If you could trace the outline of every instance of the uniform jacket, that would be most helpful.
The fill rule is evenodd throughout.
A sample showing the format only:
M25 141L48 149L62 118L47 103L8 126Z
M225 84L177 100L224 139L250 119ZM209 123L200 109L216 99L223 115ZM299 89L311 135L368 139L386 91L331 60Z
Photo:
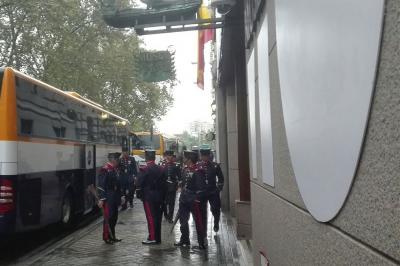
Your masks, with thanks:
M161 166L166 184L166 191L169 192L175 192L177 188L178 180L180 180L181 179L180 174L181 176L181 172L178 166L173 162L163 161L161 165Z
M206 186L205 182L204 175L205 174L203 170L198 168L197 165L194 165L190 167L185 167L182 173L182 190L180 198L180 202L184 204L191 204L195 200L201 200L204 198L204 194L206 190Z
M121 196L120 191L120 181L117 172L116 168L109 163L108 163L102 167L99 174L98 179L98 183L97 190L98 188L99 199L105 201L110 204L119 205Z
M152 162L148 162L146 166L138 175L137 184L137 190L140 192L142 200L152 202L162 202L164 197L165 183L165 177L162 170L160 166L156 165L154 161Z
M211 193L216 192L223 189L222 188L224 183L224 178L220 165L214 162L208 161L202 161L198 163L198 168L204 171L204 176L207 189L206 190Z
M132 184L134 183L134 177L137 176L137 169L136 162L134 158L135 157L127 156L125 157L121 157L119 161L119 173L121 178L121 182L125 185Z

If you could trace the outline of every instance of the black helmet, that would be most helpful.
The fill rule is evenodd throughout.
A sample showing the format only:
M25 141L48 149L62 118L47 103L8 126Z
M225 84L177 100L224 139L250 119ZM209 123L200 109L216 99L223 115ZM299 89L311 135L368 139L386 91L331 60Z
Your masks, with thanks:
M211 149L209 148L201 148L200 150L200 154L204 156L208 156L211 155Z
M166 150L164 153L164 156L173 156L174 155L174 151L170 150Z
M156 155L156 154L155 150L146 150L145 153L145 160L148 161L155 161Z
M189 160L193 163L196 163L198 160L198 153L193 151L184 151L184 158Z
M120 158L121 154L122 153L116 152L114 153L109 153L108 155L108 159L111 160L118 160Z

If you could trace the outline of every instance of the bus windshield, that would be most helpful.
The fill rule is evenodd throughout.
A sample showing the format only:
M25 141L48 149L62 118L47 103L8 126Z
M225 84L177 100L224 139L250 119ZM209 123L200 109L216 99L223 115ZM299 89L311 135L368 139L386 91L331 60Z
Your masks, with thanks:
M160 148L160 135L152 135L154 136L148 135L137 135L139 141L136 143L135 148L136 149L143 150L150 149L159 150Z

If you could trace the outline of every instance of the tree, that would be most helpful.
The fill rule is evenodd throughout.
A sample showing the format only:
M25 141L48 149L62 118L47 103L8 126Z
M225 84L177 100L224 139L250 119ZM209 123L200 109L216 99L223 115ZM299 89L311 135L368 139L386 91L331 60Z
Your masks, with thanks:
M96 0L50 0L46 1L34 0L0 0L0 65L13 67L45 82L64 90L75 91L86 97L99 103L107 109L128 119L131 123L134 130L148 130L155 119L160 119L172 103L171 91L175 84L175 79L162 83L147 83L139 80L135 72L137 68L134 58L143 50L140 39L130 30L117 30L106 26L102 19L100 3Z

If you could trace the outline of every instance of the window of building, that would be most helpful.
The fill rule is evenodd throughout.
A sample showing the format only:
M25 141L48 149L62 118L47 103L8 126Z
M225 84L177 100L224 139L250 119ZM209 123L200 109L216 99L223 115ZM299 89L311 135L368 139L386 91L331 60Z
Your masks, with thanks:
M4 69L0 69L0 96L1 98L2 86L3 79L4 73Z

